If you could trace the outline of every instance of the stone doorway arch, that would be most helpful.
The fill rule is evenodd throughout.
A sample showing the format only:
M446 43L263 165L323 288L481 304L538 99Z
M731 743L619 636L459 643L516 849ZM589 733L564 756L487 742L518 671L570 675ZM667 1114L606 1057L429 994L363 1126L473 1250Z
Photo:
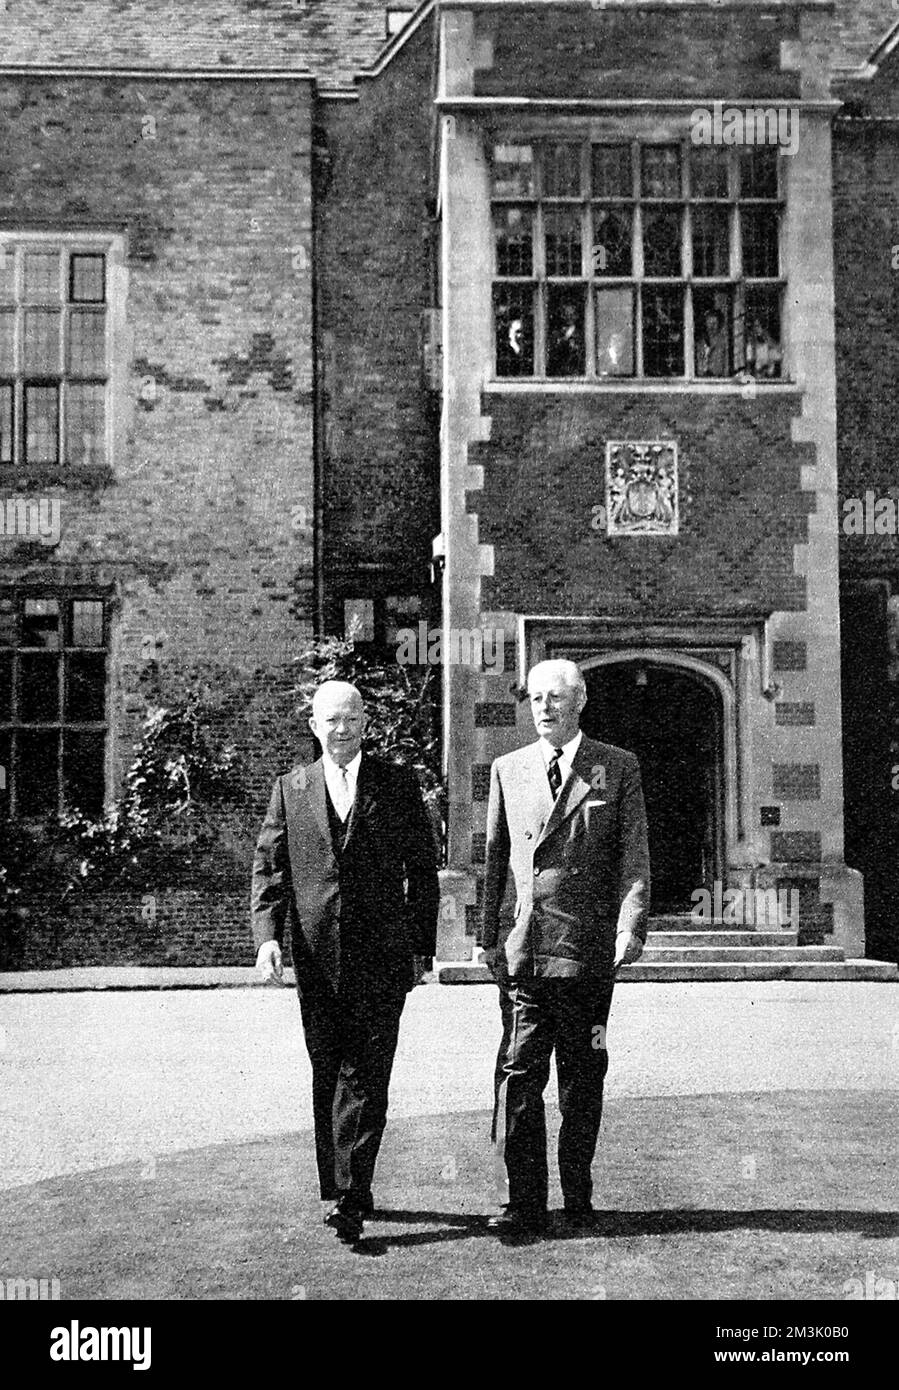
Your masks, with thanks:
M588 702L581 721L586 734L631 749L640 760L650 833L654 912L689 912L695 891L726 880L728 828L728 729L733 726L726 709L732 690L723 674L699 660L679 653L622 650L579 660L587 683Z

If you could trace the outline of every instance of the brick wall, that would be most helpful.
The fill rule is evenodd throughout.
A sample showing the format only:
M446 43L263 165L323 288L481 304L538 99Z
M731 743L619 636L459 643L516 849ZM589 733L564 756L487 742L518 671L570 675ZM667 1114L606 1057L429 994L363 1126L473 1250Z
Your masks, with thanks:
M896 466L895 415L899 381L899 124L899 63L895 58L876 83L845 90L847 108L855 117L836 121L834 144L834 227L838 432L840 499L863 498L869 489L879 498L893 497L899 507L899 477ZM893 573L899 590L899 538L895 535L840 536L841 568L845 580ZM873 112L894 118L883 123L863 118Z
M511 8L498 19L479 14L477 36L492 39L492 63L476 73L476 93L487 95L527 94L533 96L621 98L635 96L670 96L678 99L711 95L788 98L798 94L798 74L780 72L780 43L798 38L798 14L792 11L779 12L775 21L763 24L749 11L704 12L699 23L695 11L665 15L657 9L642 12L605 10L602 5L541 13L533 8Z
M899 506L899 476L896 465L895 418L899 382L899 57L895 53L872 81L844 86L839 93L846 102L834 132L834 244L836 283L836 340L840 517L847 499L871 500L865 511L873 517L877 499L892 501L894 523ZM888 959L899 958L899 894L895 871L899 848L899 659L889 633L886 598L899 595L899 539L893 525L889 534L840 535L844 663L844 735L847 769L847 857L865 872L866 927L869 953Z
M117 789L147 705L198 693L209 703L222 737L240 749L247 802L241 825L230 832L245 868L274 774L289 767L305 746L293 705L291 660L312 629L313 385L311 265L311 84L303 82L2 79L0 89L0 231L101 228L124 234L127 280L120 347L122 386L114 405L117 445L110 475L66 486L42 487L40 471L4 477L0 492L61 497L62 542L53 550L0 540L0 583L108 585L115 607L109 698L113 792ZM236 933L247 932L245 903Z
M311 619L312 389L310 262L310 112L308 84L178 83L6 81L0 93L3 139L0 215L4 227L124 227L128 244L128 285L126 302L127 386L114 405L122 439L108 487L61 490L62 544L41 567L0 551L4 575L114 577L120 589L114 710L125 743L132 731L124 696L141 687L145 635L163 634L157 683L205 671L212 683L229 676L242 690L284 666ZM140 396L148 377L156 383L149 401ZM5 480L10 487L41 482L33 478Z
M483 412L492 419L491 441L471 446L470 461L484 466L484 490L469 493L469 509L478 513L480 542L495 545L495 574L483 581L483 608L568 615L703 616L804 608L805 580L794 573L793 545L805 539L811 495L800 490L800 467L814 460L813 446L790 441L790 418L796 409L796 398L743 400L735 394L715 400L685 393L667 396L613 398L587 394L565 400L553 395L525 396L486 394ZM675 439L679 446L680 532L676 538L611 538L592 528L593 506L605 502L605 444L608 439Z
M316 209L321 398L323 410L322 449L324 562L329 578L328 626L342 627L341 591L369 594L421 591L428 581L432 537L439 531L436 397L424 385L421 366L422 314L434 301L431 75L433 32L424 24L380 78L362 84L359 103L322 102L319 113L329 171Z
M28 970L83 966L183 966L252 965L255 958L249 924L249 888L236 885L216 891L183 888L161 891L152 896L139 892L109 891L78 901L66 915L34 908L30 916L6 927L0 938L0 970Z

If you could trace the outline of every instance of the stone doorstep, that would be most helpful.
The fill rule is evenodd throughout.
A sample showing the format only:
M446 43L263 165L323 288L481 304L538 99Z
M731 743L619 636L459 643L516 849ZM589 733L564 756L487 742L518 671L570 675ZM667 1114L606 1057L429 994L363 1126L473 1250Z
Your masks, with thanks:
M705 963L777 962L794 961L806 962L845 961L845 955L841 948L835 947L786 945L762 946L757 945L735 946L722 946L699 944L667 947L648 942L639 964L682 963Z
M636 964L625 967L619 974L618 983L648 983L755 981L783 980L899 982L899 965L867 959L849 960L778 960L773 962L761 961L722 961L719 956L717 961L695 962L645 963L645 958ZM443 966L437 965L437 977L440 984L491 984L495 981L486 966L472 964ZM797 948L806 951L815 948Z
M730 933L738 931L755 935L760 932L781 931L788 931L792 930L789 920L762 924L747 923L740 925L726 921L722 916L708 920L687 914L653 914L649 919L649 934L668 934L697 933L712 934L721 932Z
M738 930L657 931L650 929L647 936L647 948L671 949L678 947L790 947L798 946L798 933L792 931Z

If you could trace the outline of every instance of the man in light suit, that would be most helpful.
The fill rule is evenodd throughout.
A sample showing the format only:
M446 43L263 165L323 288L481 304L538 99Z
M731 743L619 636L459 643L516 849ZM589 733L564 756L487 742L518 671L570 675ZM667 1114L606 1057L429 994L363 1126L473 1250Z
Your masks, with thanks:
M258 967L265 978L281 977L284 927L289 922L302 1022L312 1068L316 1154L321 1198L334 1204L325 1219L343 1242L352 1243L362 1236L364 1218L373 1212L372 1179L387 1115L389 1082L406 994L429 968L435 948L439 895L434 841L416 777L407 770L363 751L364 709L358 689L348 683L329 681L317 689L309 723L323 750L319 761L277 778L257 845L253 869L252 915Z
M580 669L568 660L539 662L529 673L528 688L538 741L493 762L488 810L483 939L485 958L499 984L504 1027L497 1077L494 1136L505 1163L509 1186L509 1207L488 1224L500 1235L531 1240L546 1228L548 1175L543 1094L555 1048L562 1119L557 1155L567 1223L574 1229L589 1229L593 1223L591 1167L601 1121L604 1079L607 1071L606 1030L616 969L639 958L645 942L649 902L649 862L646 818L638 762L632 753L585 737L578 726L587 693Z

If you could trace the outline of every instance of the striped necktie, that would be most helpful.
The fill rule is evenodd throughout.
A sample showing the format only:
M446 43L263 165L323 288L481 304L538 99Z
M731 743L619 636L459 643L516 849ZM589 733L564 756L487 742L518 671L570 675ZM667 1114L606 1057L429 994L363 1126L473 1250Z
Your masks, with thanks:
M555 748L548 765L548 776L551 790L554 798L557 796L562 783L562 776L559 761L562 755L562 748Z

